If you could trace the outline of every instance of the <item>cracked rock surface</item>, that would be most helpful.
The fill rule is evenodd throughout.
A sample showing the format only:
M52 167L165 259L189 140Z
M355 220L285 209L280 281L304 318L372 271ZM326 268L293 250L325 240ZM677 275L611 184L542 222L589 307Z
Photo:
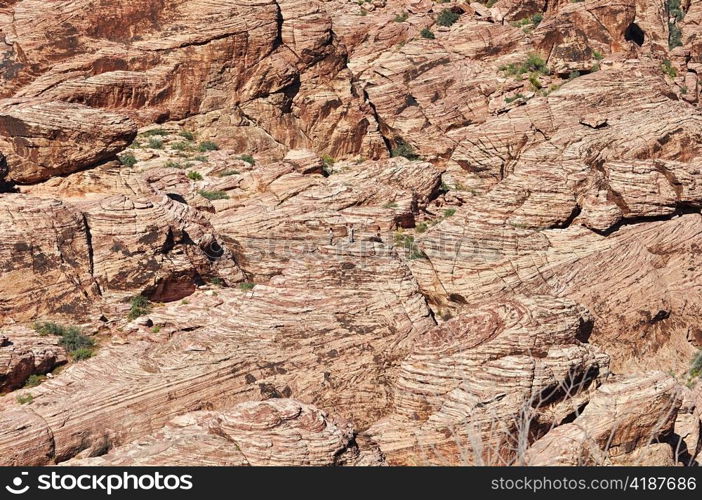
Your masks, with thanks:
M21 0L0 4L0 465L699 465L701 455L702 291L702 116L698 75L702 70L702 7L695 1L636 0L437 2L426 0L321 1L277 0L55 0Z

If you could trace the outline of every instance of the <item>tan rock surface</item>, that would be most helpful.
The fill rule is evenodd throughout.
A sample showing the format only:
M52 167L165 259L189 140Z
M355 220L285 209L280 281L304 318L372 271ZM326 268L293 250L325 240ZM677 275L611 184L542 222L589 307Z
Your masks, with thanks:
M111 2L22 0L0 6L0 359L0 409L0 464L287 464L346 465L409 464L694 464L700 462L700 384L693 360L702 348L700 250L702 246L702 115L699 109L702 14L696 3L684 1L678 18L670 19L663 0L572 1L500 0L487 4L417 0L330 1L268 0L160 0ZM29 327L44 319L82 327L98 342L92 359L75 360L36 387L19 388L30 374L46 373L67 360L54 338L38 337ZM128 301L139 293L152 300L141 312Z
M69 460L63 465L74 466L243 466L315 466L352 465L361 459L361 453L353 441L353 434L348 426L338 424L324 413L311 406L287 399L272 399L267 401L242 403L222 412L196 412L177 417L155 434L141 439L133 444L118 448L101 457ZM382 464L382 459L376 457L377 465Z

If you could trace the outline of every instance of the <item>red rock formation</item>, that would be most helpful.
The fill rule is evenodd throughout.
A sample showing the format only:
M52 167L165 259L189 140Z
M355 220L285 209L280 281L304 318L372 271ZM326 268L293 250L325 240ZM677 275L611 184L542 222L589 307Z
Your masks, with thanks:
M608 464L691 465L701 461L699 361L702 276L698 264L702 239L702 115L699 110L700 8L687 0L674 13L663 0L572 1L506 0L467 3L420 0L327 1L158 0L110 2L22 0L1 3L0 23L0 392L14 392L0 399L0 465L151 465ZM40 337L28 328L36 319L81 326L99 342L91 360L69 359L54 337ZM36 387L22 387L28 377L69 365ZM129 298L141 293L153 302L130 310Z

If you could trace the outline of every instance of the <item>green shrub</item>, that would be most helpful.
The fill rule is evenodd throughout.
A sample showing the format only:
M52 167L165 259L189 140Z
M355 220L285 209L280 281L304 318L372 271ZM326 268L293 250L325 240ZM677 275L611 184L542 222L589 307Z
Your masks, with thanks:
M29 376L25 382L23 387L28 388L36 387L37 386L41 384L46 378L46 376L33 374Z
M88 348L80 348L71 352L71 355L74 361L80 361L88 359L92 357L94 353L92 349Z
M676 78L678 74L677 71L672 65L671 61L667 59L665 59L662 64L661 67L662 71L672 78Z
M255 285L254 283L248 282L243 282L239 284L240 289L243 291L249 291L253 289L254 289Z
M456 209L452 208L449 208L449 209L444 210L444 217L450 217L456 214Z
M423 38L428 39L435 39L435 35L429 28L425 27L420 32L420 34Z
M155 137L151 137L149 140L148 144L148 148L153 149L163 149L163 140L159 138Z
M218 200L229 199L229 195L223 191L211 191L201 190L197 192L203 197L209 200Z
M158 325L157 325L153 327L152 326L151 332L156 334L160 332L162 327Z
M240 160L241 160L251 165L252 166L254 166L256 162L253 156L248 154L245 154L240 156Z
M581 74L579 71L575 70L576 71L572 71L569 73L568 80L572 80L577 78L581 76Z
M135 156L131 153L125 153L119 157L121 164L127 167L132 167L138 163L138 161Z
M671 50L679 46L682 46L682 32L678 24L684 18L685 14L681 6L681 0L666 0L666 9L668 13L668 17L669 21L668 25L669 29L669 38L668 43Z
M195 171L190 171L187 173L187 177L190 179L194 181L199 181L203 180L203 177L199 172Z
M702 350L700 350L694 358L691 364L690 373L691 376L696 378L702 376Z
M16 397L16 401L20 404L22 405L27 404L31 404L33 401L33 397L30 393L25 395L19 395Z
M519 93L513 96L505 98L505 102L508 103L508 104L520 99L524 99L525 97L523 94Z
M128 318L130 321L145 315L149 313L151 309L151 305L148 299L141 295L132 297L130 301L130 311L128 315Z
M403 12L403 13L397 15L394 19L395 22L404 22L408 19L409 15L407 12Z
M169 135L169 132L164 129L160 128L150 130L146 131L141 134L146 137L161 136L165 136Z
M542 86L539 80L538 73L533 73L529 75L529 81L532 86L535 90L539 90L543 87Z
M174 150L183 152L184 151L191 151L194 149L193 145L187 142L183 141L179 141L171 145L171 148Z
M72 326L65 326L52 322L44 322L42 323L35 323L34 328L40 335L51 335L60 336L59 345L65 347L68 352L75 358L75 352L86 349L92 351L95 345L95 341L91 337L84 335L78 327Z
M416 259L427 258L423 251L418 248L412 235L409 235L399 232L395 234L395 243L402 247L406 249L409 253L408 257L412 260Z
M172 160L168 160L165 164L164 166L167 168L176 168L181 169L184 167L178 162L176 162Z
M594 59L598 61L600 61L604 59L604 55L600 52L596 50L595 49L592 53Z
M383 204L383 208L389 209L392 208L397 208L398 206L399 205L395 202L389 202L384 205Z
M224 286L224 282L221 278L217 277L215 277L210 280L210 281L212 284L217 286L222 287Z
M94 347L95 341L91 338L81 333L80 331L71 330L64 335L58 343L63 346L72 354L81 349L88 349Z
M323 169L326 175L330 175L333 174L333 167L335 163L335 159L332 157L328 155L322 155Z
M530 53L525 61L518 63L513 63L500 67L499 69L509 75L514 76L521 75L526 73L549 74L550 70L548 68L544 59L538 54L534 53Z
M179 135L188 141L192 141L195 139L195 135L192 132L188 131L181 131Z
M193 156L193 160L200 162L208 162L208 158L206 156L202 155L198 155L194 157Z
M528 17L509 23L515 27L521 27L527 33L540 24L543 19L543 14L538 13Z
M73 335L80 332L80 328L73 326L66 326L53 322L38 322L33 325L34 330L42 336L51 335L60 336L62 337L66 335Z
M235 175L239 175L240 173L239 171L231 169L229 169L217 174L221 177L225 177Z
M427 231L428 229L428 225L426 222L422 222L418 224L417 224L415 228L418 233L423 233Z
M215 142L209 141L204 141L199 144L198 150L201 152L215 151L219 149L219 147Z
M447 27L451 26L459 19L460 15L454 12L450 9L443 9L439 14L437 18L437 24Z
M419 159L419 155L416 153L411 145L401 140L400 139L394 149L392 149L391 154L392 157L402 157L406 158L410 160L415 160Z

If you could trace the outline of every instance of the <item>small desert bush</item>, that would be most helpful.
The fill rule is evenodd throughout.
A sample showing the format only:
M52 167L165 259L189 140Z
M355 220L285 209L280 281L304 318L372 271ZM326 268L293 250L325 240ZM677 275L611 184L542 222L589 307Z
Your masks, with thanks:
M391 154L392 157L402 157L406 158L410 160L415 160L419 159L419 156L411 145L403 141L399 141L396 146L392 149Z
M430 29L425 27L420 32L420 34L423 38L428 39L435 39L435 35Z
M219 147L215 142L209 141L204 141L199 144L198 149L201 152L215 151L219 149Z
M447 27L451 26L460 18L460 14L454 12L450 9L443 9L439 14L437 18L437 24Z
M148 148L153 149L163 149L164 144L162 139L155 137L151 137L148 142Z
M128 318L130 321L142 316L148 314L151 308L151 305L147 298L142 295L132 297L130 301L130 311L128 315Z
M203 177L199 172L195 171L190 171L187 173L187 177L190 179L194 181L199 181L203 180Z
M203 197L209 200L218 200L229 199L229 195L223 191L213 191L201 190L197 192Z
M127 167L132 167L138 163L138 161L135 156L131 153L125 153L119 157L121 164Z
M248 154L245 154L240 156L240 160L241 160L251 165L252 166L254 166L256 162L253 156Z

